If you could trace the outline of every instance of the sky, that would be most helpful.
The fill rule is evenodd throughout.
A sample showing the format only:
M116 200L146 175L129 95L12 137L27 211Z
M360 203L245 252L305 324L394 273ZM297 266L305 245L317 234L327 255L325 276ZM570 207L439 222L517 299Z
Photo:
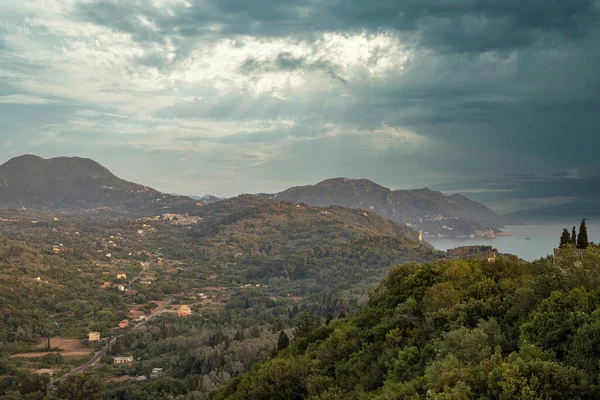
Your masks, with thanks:
M598 150L600 146L600 0L109 0L28 0L0 2L0 163L29 152L43 157L76 156L93 158L123 178L177 194L232 196L241 193L278 192L291 186L316 183L331 177L367 178L394 189L430 187L449 192L460 191L502 212L578 199L600 199Z

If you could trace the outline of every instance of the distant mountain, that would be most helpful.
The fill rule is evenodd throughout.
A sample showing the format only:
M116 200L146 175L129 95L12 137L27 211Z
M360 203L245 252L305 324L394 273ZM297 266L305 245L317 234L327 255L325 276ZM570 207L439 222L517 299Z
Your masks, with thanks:
M566 217L570 217L583 218L591 216L600 216L600 199L598 200L583 200L564 203L557 205L548 206L532 209L524 209L506 215L507 217L521 219L525 220L530 219L554 219Z
M205 205L214 203L223 200L224 198L217 197L209 194L201 196L197 196L191 195L187 196Z
M315 185L294 187L280 193L265 196L271 199L296 203L305 203L310 205L324 207L336 205L373 211L387 219L406 224L417 229L422 229L426 235L457 237L480 236L493 237L499 233L498 228L512 222L508 217L498 215L483 205L458 194L446 196L439 192L428 189L404 190L391 190L366 179L335 178L326 180Z
M31 155L25 155L11 160L0 166L0 206L66 209L91 209L106 208L125 211L160 209L174 207L193 207L197 202L187 197L167 195L148 187L125 181L113 175L110 171L93 160L73 157L69 158L65 157L46 159Z

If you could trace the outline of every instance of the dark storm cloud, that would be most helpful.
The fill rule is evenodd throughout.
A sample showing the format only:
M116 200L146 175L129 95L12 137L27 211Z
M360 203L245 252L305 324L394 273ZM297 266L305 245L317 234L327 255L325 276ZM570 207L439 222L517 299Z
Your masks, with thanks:
M131 33L140 38L151 39L160 35L140 25L134 16L141 14L146 16L158 26L161 34L175 34L192 37L213 37L222 35L292 36L305 38L314 33L329 31L347 32L388 30L406 33L415 33L420 45L435 48L447 48L454 51L477 52L528 47L542 40L572 40L587 36L590 30L596 26L600 8L596 0L399 0L328 0L317 2L310 0L293 0L282 2L278 0L263 0L256 2L233 0L191 1L191 7L180 9L175 18L150 7L142 9L133 2L109 2L101 1L79 5L79 14L87 20Z

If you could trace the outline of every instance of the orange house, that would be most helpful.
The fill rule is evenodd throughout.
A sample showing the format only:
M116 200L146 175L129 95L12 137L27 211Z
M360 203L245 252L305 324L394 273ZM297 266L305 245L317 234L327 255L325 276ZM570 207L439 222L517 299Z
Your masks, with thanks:
M188 305L182 305L178 311L178 316L181 317L186 317L191 315L193 313Z
M125 329L129 324L129 320L122 320L121 322L120 320L119 326L121 329Z

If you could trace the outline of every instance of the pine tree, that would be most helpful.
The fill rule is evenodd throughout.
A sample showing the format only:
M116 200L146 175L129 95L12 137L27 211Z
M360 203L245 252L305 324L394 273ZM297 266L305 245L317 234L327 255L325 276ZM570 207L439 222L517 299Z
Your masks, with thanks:
M341 319L346 318L346 314L344 310L342 310L339 314L338 318Z
M278 338L277 347L277 351L280 351L286 349L289 345L289 338L285 332L286 331L281 330L281 331Z
M559 248L564 248L568 247L571 241L571 238L567 229L563 229L562 235L561 235Z
M579 235L577 239L577 248L580 249L585 249L589 246L587 231L586 222L585 224L586 219L582 219L579 231Z
M576 246L577 242L577 233L576 228L577 227L573 226L571 235L571 239L570 241L573 246Z

